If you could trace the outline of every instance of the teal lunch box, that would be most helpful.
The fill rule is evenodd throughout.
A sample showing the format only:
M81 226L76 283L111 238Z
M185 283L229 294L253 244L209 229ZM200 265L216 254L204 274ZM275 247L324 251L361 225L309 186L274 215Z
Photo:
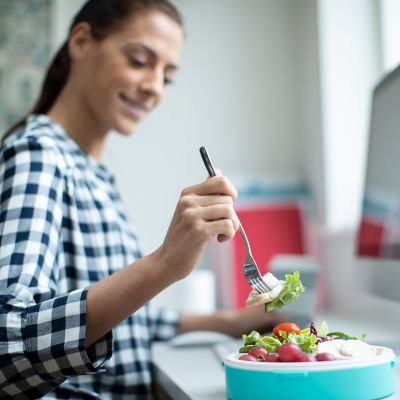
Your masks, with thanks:
M226 357L223 364L225 370L226 396L228 400L374 400L383 399L395 393L395 356L392 350L388 348L382 348L382 352L378 355L373 357L320 362L258 362L240 361L238 352L231 354Z

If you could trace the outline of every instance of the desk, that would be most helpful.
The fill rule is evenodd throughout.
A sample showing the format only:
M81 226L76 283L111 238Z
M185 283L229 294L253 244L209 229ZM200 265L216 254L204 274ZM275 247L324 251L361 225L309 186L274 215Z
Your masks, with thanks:
M167 343L154 343L153 351L154 357L154 376L159 400L226 400L225 393L225 379L224 370L217 355L211 346L174 348ZM366 328L359 333L366 331L370 342L375 344L400 343L400 339L395 333L379 332L376 328L376 324L372 326L362 326L354 320L346 320L332 316L325 316L332 330L341 330L357 335L360 328ZM396 370L397 387L400 388L400 368L398 363ZM395 394L384 400L400 400L400 389Z
M153 348L154 358L154 377L159 393L164 393L164 397L158 396L160 400L198 400L225 400L225 381L224 370L216 354L210 346L177 348L173 348L169 345L165 343L156 343Z

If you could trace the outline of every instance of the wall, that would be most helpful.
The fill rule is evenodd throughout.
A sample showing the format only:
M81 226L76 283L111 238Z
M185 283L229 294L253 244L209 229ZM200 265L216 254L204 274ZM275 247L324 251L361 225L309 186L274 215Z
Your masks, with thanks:
M0 134L6 130L28 112L36 98L41 84L43 71L48 61L50 50L51 4L51 0L37 0L33 2L16 2L12 0L1 0L0 5ZM38 25L42 28L37 30ZM31 33L36 30L35 35ZM19 21L24 21L23 25Z
M293 35L297 38L296 41L294 57L297 74L296 73L297 95L297 103L299 118L299 128L302 138L302 142L299 151L302 155L302 159L306 183L307 181L315 197L316 211L321 221L325 221L326 215L325 205L326 201L326 196L324 184L324 176L325 172L323 158L323 146L320 86L321 82L321 74L319 61L320 57L317 6L317 2L312 0L291 2L295 16L293 23Z
M379 32L379 11L378 2L371 0L335 0L318 0L318 33L320 49L321 87L321 100L324 165L324 182L326 193L326 215L325 224L330 231L353 228L359 220L364 175L370 102L373 87L381 75Z

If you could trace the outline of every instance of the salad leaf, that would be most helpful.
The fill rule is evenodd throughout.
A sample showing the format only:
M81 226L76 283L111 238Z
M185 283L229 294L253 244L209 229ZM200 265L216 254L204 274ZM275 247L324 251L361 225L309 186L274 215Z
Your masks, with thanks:
M318 343L323 342L329 340L337 339L341 339L348 340L357 339L357 337L347 334L343 332L329 332L328 324L324 320L318 328L313 322L310 323L310 327L300 331L301 334L310 335L310 334L316 336Z
M266 349L270 353L274 353L285 343L292 343L297 344L301 348L303 352L307 353L311 353L315 352L318 339L315 335L309 334L298 334L291 332L287 336L285 331L280 339L274 335L270 336L261 336L258 332L254 331L249 335L243 335L244 344L239 350L240 353L247 353L252 347L260 346ZM257 337L260 337L255 341L253 340Z
M331 332L326 335L326 336L332 338L336 339L351 340L357 340L357 337L349 335L345 333L341 332Z
M305 334L299 334L289 333L287 340L284 342L297 344L302 350L303 352L308 353L314 353L316 350L316 345L318 341L318 339L315 335Z
M319 327L317 327L317 332L318 336L327 336L327 335L329 331L328 325L326 321L323 321Z
M277 308L281 308L295 300L304 290L304 288L300 280L300 275L298 271L295 271L292 276L291 274L285 274L285 285L280 293L277 298L276 298L270 302L265 303L265 312L269 312Z
M328 334L329 330L328 325L326 321L323 321L319 327L316 327L314 323L312 322L311 321L310 327L303 329L299 332L302 334L311 334L311 333L317 336L325 336Z
M261 346L265 348L268 352L272 353L276 352L276 351L282 344L277 338L270 336L263 336L265 337L261 337L256 343L256 346Z
M275 352L277 348L279 348L282 344L277 338L268 336L261 336L260 333L256 331L252 331L249 335L242 335L243 341L243 345L238 352L243 353L248 352L252 347L261 346L265 348L269 352Z
M239 349L239 353L248 353L250 349L255 347L255 345L245 345L247 346L243 346Z
M261 337L260 333L256 331L253 330L250 334L246 335L242 335L242 338L245 346L248 345L255 345L255 344Z

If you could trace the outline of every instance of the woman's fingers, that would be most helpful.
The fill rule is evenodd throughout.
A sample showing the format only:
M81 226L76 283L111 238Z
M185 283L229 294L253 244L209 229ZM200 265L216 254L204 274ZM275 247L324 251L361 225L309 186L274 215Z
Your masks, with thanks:
M234 201L237 197L237 192L235 188L228 178L221 176L217 176L210 178L197 185L192 186L185 189L181 194L184 195L193 194L201 196L212 195L223 195L230 196Z
M188 207L205 207L214 205L219 204L233 205L233 201L232 197L224 195L211 195L201 196L190 194L181 197L181 201Z
M204 222L204 229L208 237L213 237L217 236L220 242L230 239L234 237L236 232L233 221L230 219L220 219L216 220Z
M234 236L240 224L233 206L234 201L237 196L237 191L229 180L223 176L217 176L210 178L204 182L187 188L183 191L179 202L179 206L184 216L184 218L188 224L194 223L198 229L202 230L208 237L213 236L218 236L218 241L224 241Z
M182 217L189 226L193 223L198 223L195 221L202 221L206 222L218 220L230 220L235 232L239 227L239 221L233 206L233 199L229 196L219 196L215 195L203 196L188 194L181 197L179 201L178 208L182 212ZM225 232L216 232L222 234Z
M210 236L209 232L210 232L204 224L215 221L223 221L224 223L223 227L226 228L225 221L229 226L228 231L232 227L235 232L239 227L239 221L235 211L234 210L232 205L228 204L216 204L205 207L187 207L184 203L186 202L180 202L178 209L180 208L179 214L180 218L187 228L194 226L196 230L203 231L205 232L207 236ZM225 233L225 230L220 232L214 232L212 236Z
M239 221L235 211L231 205L223 204L212 205L214 206L203 207L199 210L199 214L201 218L207 222L212 221L224 219L229 220L232 222L235 233L239 226Z
M224 241L233 237L238 229L239 227L239 220L232 206L220 204L207 207L195 208L188 208L182 211L181 215L182 221L185 225L187 230L193 230L198 233L202 232L203 238L208 238L218 236L218 241Z

